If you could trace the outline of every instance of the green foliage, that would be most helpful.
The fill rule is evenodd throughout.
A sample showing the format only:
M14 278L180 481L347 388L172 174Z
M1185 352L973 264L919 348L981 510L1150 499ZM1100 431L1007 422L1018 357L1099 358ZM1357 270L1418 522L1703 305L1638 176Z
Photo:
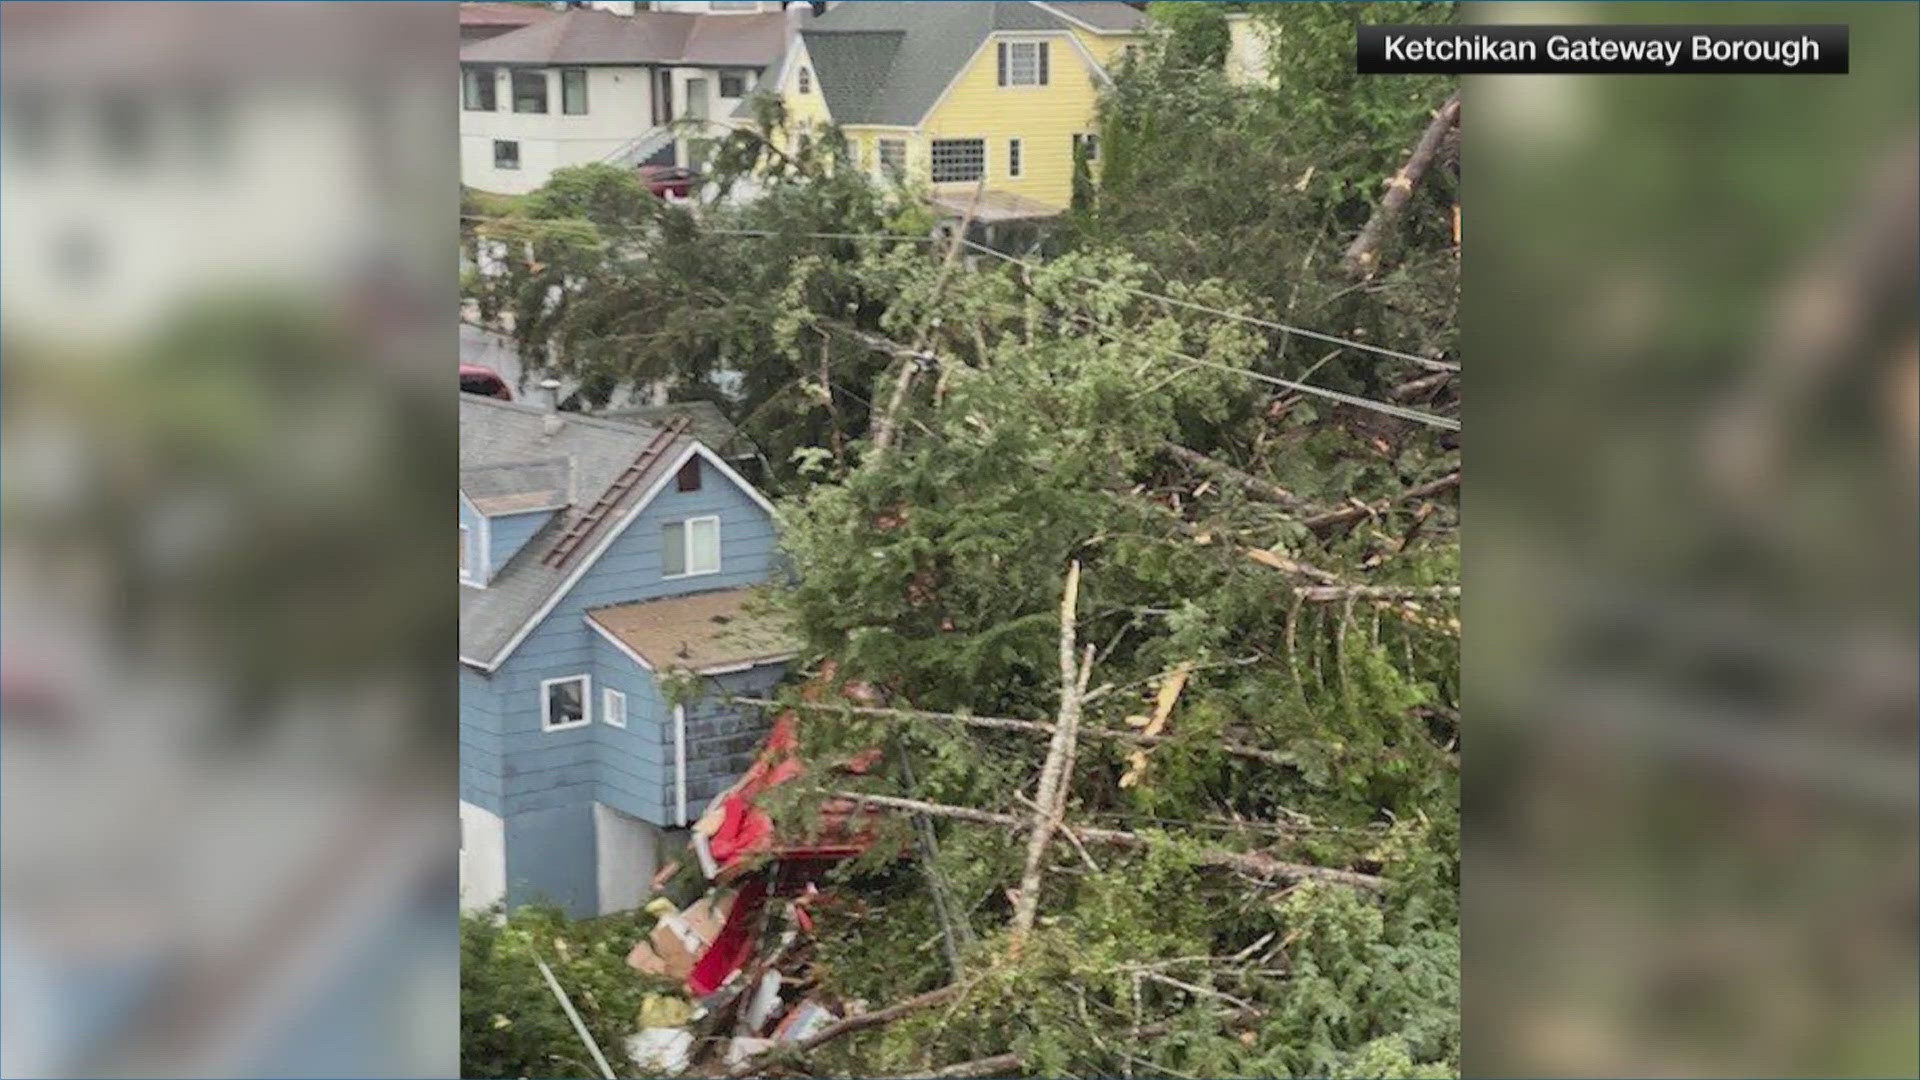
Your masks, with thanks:
M1228 9L1246 6L1215 3L1171 2L1159 0L1149 5L1148 12L1153 24L1164 32L1164 48L1169 62L1185 69L1217 70L1225 61L1231 42L1226 16Z
M709 166L714 199L696 212L655 199L632 171L598 164L558 170L543 188L517 201L509 214L474 224L472 243L493 242L502 272L481 279L473 296L485 317L503 317L532 368L546 366L581 379L586 406L601 404L619 387L667 383L676 399L714 401L775 464L774 489L795 478L791 463L795 450L838 447L864 433L870 407L868 389L888 361L853 335L877 330L893 287L862 268L894 247L921 247L932 221L908 190L878 187L848 161L846 144L837 131L790 131L776 99L757 101L759 124L719 141ZM827 240L805 235L822 232L892 236L901 240ZM726 236L736 228L772 236Z
M608 1060L620 1071L631 1067L624 1059L623 1040L635 1030L638 1012L647 995L678 992L678 986L636 974L625 963L626 954L650 929L651 917L639 915L572 921L553 909L534 906L517 909L503 921L496 911L461 915L461 1072L471 1077L594 1076L599 1072L534 963L536 956L547 963Z
M1270 40L1271 81L1261 85L1233 86L1219 64L1196 62L1191 41L1223 16L1210 3L1159 4L1172 24L1134 64L1123 65L1100 107L1103 158L1097 198L1077 202L1073 228L1085 245L1129 250L1163 281L1218 280L1231 286L1271 318L1436 356L1453 347L1458 266L1451 238L1451 210L1457 199L1452 169L1444 162L1429 171L1383 253L1383 270L1366 288L1357 288L1341 267L1340 253L1373 211L1384 180L1396 170L1436 109L1453 89L1453 79L1438 77L1365 78L1352 71L1354 22L1451 22L1453 4L1247 4L1254 30ZM1358 352L1332 353L1276 335L1265 356L1277 374L1317 371L1316 383L1375 394L1407 374L1404 368Z

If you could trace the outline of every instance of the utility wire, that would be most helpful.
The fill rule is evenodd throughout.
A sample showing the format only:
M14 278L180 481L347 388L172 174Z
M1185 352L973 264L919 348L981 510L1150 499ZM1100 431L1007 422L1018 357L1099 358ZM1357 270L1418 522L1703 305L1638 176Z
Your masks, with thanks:
M1152 345L1157 350L1188 363L1240 375L1298 392L1446 430L1461 431L1460 422L1451 418L1193 356L1167 347ZM1458 371L1458 365L1383 348L1221 310L1138 289L1124 290L1147 298L1230 319L1261 325L1342 346L1386 355L1445 370ZM767 230L722 229L702 229L710 234L755 237L791 236L805 238L930 242L937 238L894 234L854 233L789 233ZM961 237L959 243L1032 270L1036 265ZM461 215L463 220L496 221L517 224L530 223L525 219ZM1113 339L1112 329L1087 319L1087 324ZM1085 277L1078 279L1098 286L1103 282Z
M1432 370L1459 372L1459 364L1391 349L1235 312L1229 311L1144 290L1122 286L1123 290L1144 298L1339 346L1372 353L1413 363ZM1037 264L965 238L960 241L965 246L1030 270L1039 269ZM1094 278L1076 277L1082 281L1097 285L1107 284Z

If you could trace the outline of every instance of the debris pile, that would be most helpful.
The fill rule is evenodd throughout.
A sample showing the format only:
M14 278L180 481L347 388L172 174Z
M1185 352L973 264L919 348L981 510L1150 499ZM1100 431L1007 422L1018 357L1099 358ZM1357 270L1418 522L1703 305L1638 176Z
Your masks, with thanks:
M848 902L818 887L824 871L873 848L881 810L846 799L828 799L803 837L798 830L778 829L761 802L767 792L800 776L807 768L799 757L794 713L778 717L757 760L735 785L716 797L692 829L692 846L710 891L683 908L660 896L645 908L657 918L650 935L632 948L626 963L637 972L682 983L688 996L650 995L636 1020L638 1031L625 1042L628 1055L643 1071L708 1073L740 1070L761 1054L804 1041L865 1007L862 1002L837 1000L820 987L810 964L816 918L830 918ZM857 774L873 766L877 751L837 766L836 771ZM656 881L656 887L678 868L670 865Z

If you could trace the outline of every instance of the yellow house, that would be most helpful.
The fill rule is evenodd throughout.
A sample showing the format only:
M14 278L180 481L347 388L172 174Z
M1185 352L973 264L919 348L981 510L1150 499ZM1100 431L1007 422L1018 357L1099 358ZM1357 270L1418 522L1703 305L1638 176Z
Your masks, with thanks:
M882 176L890 169L931 184L940 203L964 208L984 178L983 219L1046 216L1069 205L1076 149L1083 146L1091 163L1099 161L1094 106L1121 51L1144 40L1145 16L1129 4L1114 2L992 2L864 0L839 4L807 22L782 62L775 86L796 126L839 124L862 167Z

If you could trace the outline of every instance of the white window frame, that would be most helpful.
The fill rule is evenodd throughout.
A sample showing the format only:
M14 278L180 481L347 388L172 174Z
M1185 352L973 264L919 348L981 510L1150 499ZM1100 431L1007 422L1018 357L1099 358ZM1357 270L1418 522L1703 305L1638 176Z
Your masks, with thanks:
M590 674L577 674L543 680L540 684L540 701L541 727L543 732L553 732L577 729L591 725L593 718L593 707L592 680ZM552 723L550 714L551 698L549 690L553 685L568 682L582 682L581 704L582 716L578 721L559 724Z
M663 580L673 580L718 574L722 568L720 519L718 515L704 515L686 519L679 524L683 531L683 551L685 570L676 574L662 573ZM714 561L711 569L696 569L693 558L694 548L692 542L693 525L711 521L714 532Z
M1050 83L1050 70L1046 73L1048 78L1042 79L1040 59L1042 48L1048 43L1041 40L1009 40L1002 42L1007 49L1006 58L1006 71L1007 81L999 88L1004 89L1035 89L1047 87ZM1020 82L1015 80L1015 50L1023 47L1032 50L1031 54L1033 82Z
M623 729L627 727L627 694L610 686L602 689L601 718L602 722L611 726Z
M991 177L990 161L991 153L989 140L980 136L955 136L929 140L928 144L929 182L936 184L975 184ZM963 179L940 180L937 176L936 149L940 143L969 143L980 143L980 176Z

